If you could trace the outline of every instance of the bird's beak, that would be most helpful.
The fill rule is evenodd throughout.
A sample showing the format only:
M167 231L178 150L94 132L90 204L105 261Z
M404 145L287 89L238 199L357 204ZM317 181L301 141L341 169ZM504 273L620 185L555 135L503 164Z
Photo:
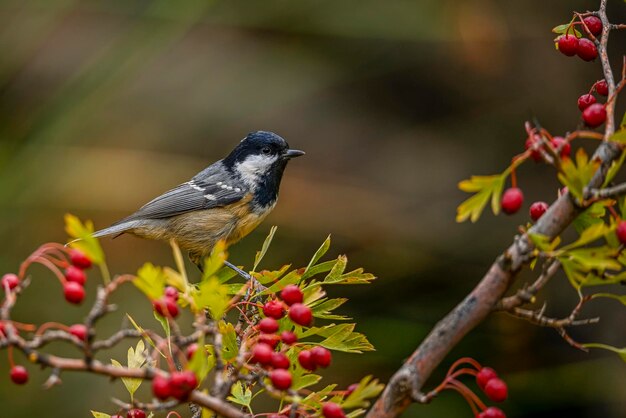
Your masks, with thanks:
M300 150L290 149L288 149L283 155L284 158L289 159L305 155L305 152Z

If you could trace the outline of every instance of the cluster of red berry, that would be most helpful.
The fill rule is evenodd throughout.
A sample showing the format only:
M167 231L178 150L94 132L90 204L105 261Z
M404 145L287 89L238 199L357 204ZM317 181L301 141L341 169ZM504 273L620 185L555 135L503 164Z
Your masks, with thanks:
M92 262L85 254L78 250L71 250L70 257L71 265L66 268L64 274L66 280L63 286L65 299L69 302L75 304L80 304L84 300L85 294L84 287L87 277L84 271L92 266Z
M578 107L581 111L583 120L587 126L594 128L600 126L606 121L607 115L605 105L597 102L597 100L593 94L594 90L599 96L608 96L609 92L608 85L606 81L602 79L593 84L589 93L581 95L578 99Z
M591 61L598 57L598 50L593 40L581 37L582 38L577 37L573 29L573 25L581 25L581 22L577 22L569 25L564 35L559 36L556 41L558 49L560 52L567 56L572 56L577 55L585 61ZM602 33L602 22L597 16L588 16L583 19L584 25L591 34L596 36ZM574 34L568 34L571 30Z
M171 286L167 286L164 291L163 295L160 299L152 301L153 307L155 312L164 317L177 318L179 311L177 303L179 296L178 290Z
M163 400L172 397L180 401L185 401L191 393L198 385L198 381L194 372L189 370L185 371L176 371L171 373L169 377L162 374L157 374L152 381L152 391L156 398Z

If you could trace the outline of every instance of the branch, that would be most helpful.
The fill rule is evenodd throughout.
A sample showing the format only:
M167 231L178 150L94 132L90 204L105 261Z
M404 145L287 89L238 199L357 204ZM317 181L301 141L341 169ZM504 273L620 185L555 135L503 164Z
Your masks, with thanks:
M465 335L486 318L511 285L520 269L529 261L532 245L526 236L516 237L512 245L498 257L474 290L443 319L439 322L411 356L393 376L383 392L366 416L368 418L391 418L399 415L416 399L421 398L421 390L429 376L450 351ZM530 230L531 233L544 235L552 239L560 234L574 220L584 207L576 205L569 193L565 193L553 203L549 209ZM614 133L614 111L615 99L606 106L607 116L603 141L592 157L600 162L600 166L587 187L591 189L599 188L603 184L610 166L621 155L621 148L615 143L607 140ZM599 46L602 67L611 95L615 92L615 84L606 49L610 29L606 11L607 0L601 0L599 15L604 24Z
M542 273L531 286L518 290L515 295L504 298L501 299L493 309L495 311L510 311L517 307L524 305L533 301L534 297L556 273L559 269L561 265L558 260L554 260L547 265Z

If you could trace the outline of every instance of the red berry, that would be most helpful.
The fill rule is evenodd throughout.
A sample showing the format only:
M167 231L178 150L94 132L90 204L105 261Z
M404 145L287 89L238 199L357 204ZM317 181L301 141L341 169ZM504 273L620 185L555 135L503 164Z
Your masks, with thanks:
M546 211L549 207L547 203L543 202L539 201L541 202L534 202L530 207L530 216L533 221L537 221Z
M198 382L194 372L190 371L184 371L180 372L173 372L170 377L169 381L169 385L170 395L180 401L187 399L190 393L195 389L198 384Z
M332 357L331 352L327 349L320 346L316 346L311 349L311 353L312 359L317 366L324 368L328 367L331 363Z
M302 350L298 355L298 361L303 368L309 371L314 371L317 367L312 355L311 351L307 350Z
M129 418L146 418L146 412L141 409L139 409L135 408L128 411L126 417Z
M507 386L505 382L498 378L494 378L489 380L485 386L484 391L487 396L494 402L503 402L507 397L508 391Z
M175 301L166 297L161 298L161 299L153 301L153 306L155 311L160 315L165 317L168 316L172 318L176 318L179 314L179 310L177 305Z
M274 318L268 317L261 320L258 325L259 329L262 333L271 334L277 332L279 328L279 324L278 323Z
M599 35L602 31L602 23L600 19L598 17L594 16L588 16L583 19L583 21L589 30L593 35Z
M593 128L597 127L601 125L605 122L607 116L605 107L601 104L596 103L591 105L583 111L582 116L584 121L588 126Z
M75 324L69 327L69 333L76 337L77 338L82 341L86 341L87 337L88 331L86 326L82 324Z
M578 99L577 104L580 111L583 111L588 107L593 104L597 101L595 97L593 95L589 94L582 94Z
M292 377L290 372L286 370L282 369L277 369L272 371L269 375L271 381L273 386L277 389L281 390L285 390L290 388L292 383Z
M281 291L280 296L287 305L292 305L296 303L302 303L303 299L303 294L299 287L293 284L289 284Z
M288 358L284 353L279 352L275 352L272 354L271 363L272 367L276 369L289 369L290 363L289 359Z
M152 391L155 397L161 400L164 400L171 396L170 380L163 375L157 374L154 378L152 382Z
M273 300L266 303L263 307L263 312L266 317L270 317L275 319L279 319L283 317L285 313L281 302Z
M290 331L283 331L280 335L280 337L283 343L287 345L291 345L297 342L298 338L297 338L296 334Z
M76 282L67 281L64 285L64 295L66 300L71 303L76 304L80 304L83 300L85 296L85 291L82 285Z
M272 334L260 334L257 340L258 343L263 343L268 345L273 349L275 349L277 345L280 340L280 337L276 335Z
M503 194L501 202L501 206L503 211L507 214L513 214L517 212L521 208L523 201L523 194L520 188L514 187L506 190Z
M343 410L338 404L331 402L327 402L323 404L322 409L322 415L326 418L344 418L345 414Z
M29 377L28 372L23 366L17 365L18 366L13 366L10 371L10 377L13 382L13 383L21 385L26 383L27 382Z
M563 35L558 37L557 41L558 49L560 52L567 56L575 56L578 48L578 39L573 35Z
M554 136L551 141L551 145L555 150L555 151L560 149L560 154L561 158L568 157L570 156L571 150L571 146L569 142L565 140L565 138L558 136Z
M591 40L584 38L580 38L578 41L577 51L576 52L579 57L585 61L591 61L595 59L598 55L597 49L595 45Z
M191 343L186 349L186 356L188 360L192 360L191 359L197 350L198 348L198 344L196 343Z
M616 234L618 239L622 245L626 245L626 221L621 221L618 225L616 229Z
M83 270L71 264L65 271L65 278L71 282L75 282L83 286L85 285L87 277Z
M263 365L267 365L271 363L273 353L274 353L273 349L270 345L263 343L258 343L253 347L251 360L254 362L259 363Z
M359 386L359 384L358 383L354 383L348 386L346 391L345 396L348 396L354 392Z
M493 369L489 367L484 367L477 373L476 377L476 381L479 388L484 389L488 381L492 379L497 378L497 374L494 369Z
M70 258L71 264L80 269L84 270L90 268L92 265L92 261L81 251L74 249L70 250Z
M310 326L312 321L312 312L310 308L303 304L299 303L295 303L290 307L289 312L289 318L295 323L302 326Z
M506 416L502 410L496 407L489 407L482 412L476 417L481 418L506 418Z
M609 92L608 85L605 79L603 79L597 82L596 82L594 86L597 93L603 96L608 96Z
M6 273L8 274L4 274L0 280L0 283L4 291L7 287L11 290L18 286L20 281L17 275L16 275L12 273Z
M539 162L543 160L542 154L541 154L540 150L542 146L535 145L536 143L540 143L541 139L538 137L528 137L525 143L525 149L532 149L531 152L531 157L534 161Z
M179 297L179 293L177 289L175 287L171 286L167 286L164 291L164 296L169 299L171 299L175 302L177 302Z

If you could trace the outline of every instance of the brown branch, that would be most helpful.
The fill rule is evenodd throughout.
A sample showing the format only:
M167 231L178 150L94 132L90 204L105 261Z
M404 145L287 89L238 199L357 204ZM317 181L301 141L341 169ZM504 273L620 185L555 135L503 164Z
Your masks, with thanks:
M554 260L547 265L542 273L533 284L517 291L516 294L502 299L493 308L494 311L510 311L515 308L531 302L533 301L534 297L556 273L559 269L561 264L558 260Z
M513 244L499 256L486 274L471 293L444 318L440 321L405 363L393 376L383 392L365 417L372 418L389 418L398 416L416 399L421 398L421 390L429 376L455 345L459 343L464 336L485 319L513 282L517 273L530 260L529 256L532 246L527 237L516 237ZM530 230L531 233L542 234L552 239L561 233L576 217L584 207L575 205L574 201L567 192L556 200L549 209ZM606 106L607 118L603 141L592 157L600 162L600 166L588 185L588 189L601 188L611 164L621 155L621 148L616 144L606 140L614 133L614 101ZM603 23L603 30L600 41L599 50L603 70L609 89L610 96L615 90L615 84L606 49L610 28L606 13L606 0L601 0L599 15Z

